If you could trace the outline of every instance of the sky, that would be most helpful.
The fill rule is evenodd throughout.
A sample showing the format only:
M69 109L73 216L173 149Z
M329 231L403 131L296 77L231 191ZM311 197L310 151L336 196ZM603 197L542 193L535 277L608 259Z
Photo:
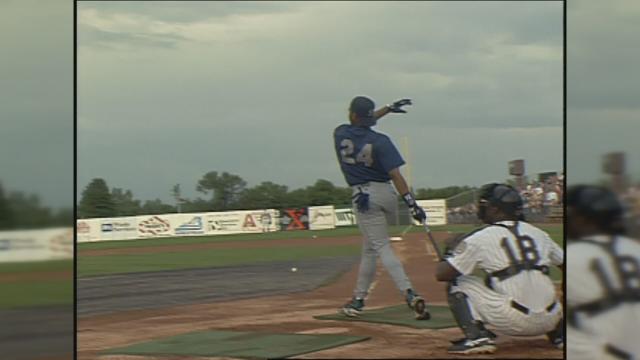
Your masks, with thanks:
M605 178L601 172L602 154L621 151L627 153L627 168L632 182L640 182L640 103L638 99L638 87L640 83L640 74L637 65L640 60L640 46L637 34L638 15L640 17L640 2L632 0L616 0L604 2L591 0L589 1L568 1L567 38L567 180L570 184L575 183L594 182Z
M508 3L434 2L303 2L208 2L179 3L79 2L78 7L78 194L94 178L103 177L110 187L130 188L137 198L170 200L171 185L180 183L186 197L196 197L195 184L207 171L226 171L243 177L251 187L265 180L286 185L293 189L309 185L322 178L345 187L333 147L332 130L346 121L349 101L356 95L370 96L379 107L405 96L414 99L407 115L390 115L380 120L375 130L388 134L401 150L407 142L412 184L416 188L480 184L507 179L507 161L526 158L528 174L561 170L563 145L562 99L562 4L553 2Z
M41 198L43 204L55 208L73 208L73 158L74 154L73 141L73 3L63 0L40 1L32 0L2 0L0 4L0 43L2 47L0 61L0 181L5 192L19 191L36 194Z

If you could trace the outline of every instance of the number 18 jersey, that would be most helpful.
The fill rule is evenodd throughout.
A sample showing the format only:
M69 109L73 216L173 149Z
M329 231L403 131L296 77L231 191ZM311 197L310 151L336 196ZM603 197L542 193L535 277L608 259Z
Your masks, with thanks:
M398 151L389 138L385 135L374 131L367 127L362 127L344 124L337 127L334 131L334 144L339 164L347 183L351 186L361 184L368 182L386 182L391 179L388 173L392 170L405 164L405 163Z
M458 244L447 261L463 275L471 275L477 268L489 273L504 269L515 263L528 262L539 266L562 265L564 256L562 248L551 239L547 233L529 223L518 221L518 237L510 230L501 226L488 226L470 234ZM525 270L513 276L501 281L494 277L492 283L493 289L499 293L509 296L514 300L532 310L544 309L552 303L556 297L555 289L551 279L540 271L534 270ZM503 221L498 223L513 227L513 221Z

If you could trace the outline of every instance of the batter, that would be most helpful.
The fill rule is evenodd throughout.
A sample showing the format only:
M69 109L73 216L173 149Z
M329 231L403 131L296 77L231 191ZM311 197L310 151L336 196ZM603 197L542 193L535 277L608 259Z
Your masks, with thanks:
M351 301L342 307L341 312L348 316L355 317L362 313L366 296L375 276L377 258L380 257L383 265L404 297L408 305L414 312L417 319L426 320L430 317L424 299L414 291L401 263L394 253L390 243L387 219L394 218L397 211L397 196L393 186L401 195L411 212L412 217L421 223L426 221L426 214L416 201L399 169L405 163L389 137L371 129L381 117L389 113L406 113L402 106L411 105L411 99L399 100L376 111L374 102L367 97L359 96L352 100L349 110L350 125L339 125L334 132L335 149L340 167L347 182L353 191L353 204L359 228L364 238L360 265L357 282Z

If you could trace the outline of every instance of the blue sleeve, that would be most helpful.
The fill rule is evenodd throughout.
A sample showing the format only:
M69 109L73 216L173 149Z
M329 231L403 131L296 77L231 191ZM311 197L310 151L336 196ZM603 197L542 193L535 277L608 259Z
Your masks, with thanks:
M378 142L376 152L376 156L382 168L386 173L405 164L405 162L396 148L389 138L383 135Z

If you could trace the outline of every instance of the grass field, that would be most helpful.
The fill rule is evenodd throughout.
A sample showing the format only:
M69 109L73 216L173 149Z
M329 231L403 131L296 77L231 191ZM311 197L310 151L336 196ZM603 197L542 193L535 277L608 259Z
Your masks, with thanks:
M27 307L72 304L74 300L73 289L74 280L71 276L68 280L25 281L10 283L0 283L0 309L18 308Z
M73 290L74 279L72 274L73 268L73 261L69 260L63 260L59 261L53 261L0 264L0 275L16 275L18 280L0 282L0 309L6 309L67 304L72 304L74 299ZM41 273L57 272L60 271L69 271L68 278L58 279L19 279L20 276L36 273Z
M64 271L73 271L73 260L55 260L53 261L25 262L4 263L0 263L0 274L39 272Z
M136 272L185 269L196 268L206 268L226 266L252 264L281 261L310 259L324 257L332 257L359 254L359 246L342 245L340 246L314 247L307 247L301 246L275 249L267 248L232 249L218 249L165 253L116 255L83 257L79 255L78 262L78 277Z
M350 245L332 245L324 247L308 247L304 246L274 249L266 248L197 250L176 252L95 256L79 256L77 274L80 277L148 271L170 270L252 264L264 262L283 261L291 261L324 257L351 255L358 255L361 247ZM318 239L322 238L361 235L357 227L346 227L321 231L308 231L274 232L270 233L214 236L182 237L125 241L114 241L79 244L78 250L153 247L159 247L180 244L192 244L218 242L259 241L304 238L311 239L314 234ZM477 227L471 225L449 225L445 226L434 226L431 231L467 232ZM556 241L562 245L562 225L552 225L546 224L541 226ZM403 226L393 226L390 230L391 235L398 235L407 228ZM425 231L420 227L416 226L409 229L408 232L420 232ZM551 275L557 279L560 273L556 272Z

